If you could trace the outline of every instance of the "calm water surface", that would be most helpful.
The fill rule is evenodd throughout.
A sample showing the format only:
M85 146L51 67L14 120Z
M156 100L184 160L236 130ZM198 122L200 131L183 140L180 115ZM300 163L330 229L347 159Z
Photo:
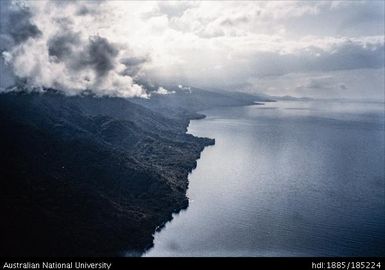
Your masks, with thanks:
M159 232L155 234L154 247L144 256L334 256L385 255L384 152L384 103L310 102L289 102L267 103L262 106L232 107L205 111L207 119L192 121L189 127L189 133L216 139L216 144L204 150L196 168L189 176L190 183L188 193L190 204L187 210L181 212Z

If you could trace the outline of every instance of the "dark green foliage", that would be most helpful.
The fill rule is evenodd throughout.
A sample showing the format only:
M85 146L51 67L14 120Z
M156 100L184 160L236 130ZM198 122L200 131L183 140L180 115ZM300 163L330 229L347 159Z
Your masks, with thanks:
M0 198L1 230L0 255L30 255L91 256L121 255L123 251L141 252L152 245L152 235L156 228L171 218L172 213L186 207L188 203L185 193L187 188L187 175L196 165L196 160L206 145L213 144L213 140L195 137L184 133L190 118L181 115L169 117L121 98L98 98L90 96L68 97L49 91L44 94L9 93L0 95Z

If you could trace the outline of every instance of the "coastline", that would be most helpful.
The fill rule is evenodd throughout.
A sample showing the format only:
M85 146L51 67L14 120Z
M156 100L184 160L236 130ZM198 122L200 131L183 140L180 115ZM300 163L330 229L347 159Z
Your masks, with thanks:
M206 146L215 145L215 139L200 137L188 133L188 127L192 121L207 118L203 111L211 108L255 105L254 103L238 102L243 105L209 106L199 109L167 111L150 104L146 107L128 100L109 97L77 96L68 97L52 90L45 93L9 93L0 95L0 109L3 128L0 143L4 153L0 168L0 175L4 186L0 212L5 216L13 217L3 222L2 227L7 236L0 246L1 253L10 255L61 256L141 256L153 246L154 233L159 230L178 213L190 205L186 194L189 184L189 175L197 166L197 162ZM35 170L43 166L44 170Z
M186 194L189 173L194 169L204 148L215 143L213 139L196 137L186 132L191 119L204 117L182 117L170 119L127 100L116 98L70 97L50 92L45 94L27 93L0 95L0 106L2 129L0 145L4 152L0 168L0 176L3 185L0 212L8 218L0 225L6 237L0 244L0 253L5 255L54 256L139 256L153 245L153 234L159 226L170 220L173 214L189 206ZM43 165L44 170L35 170Z
M205 138L204 136L204 139L208 139L212 141L212 143L206 144L200 152L200 153L197 159L195 159L195 164L189 172L186 179L185 180L187 184L187 187L185 191L185 195L187 200L187 203L185 207L182 207L173 211L170 218L163 222L162 223L162 224L157 227L152 235L153 239L154 239L155 234L160 232L166 225L174 219L174 214L178 214L182 211L187 209L189 205L189 198L187 198L187 191L190 183L189 176L193 170L197 168L197 162L200 158L202 153L208 146L212 146L215 145L215 138ZM190 134L192 136L196 138L202 138L197 135L189 133L188 132L188 128L191 124L191 120L202 120L206 118L207 118L207 116L204 112L208 110L201 110L196 112L195 111L195 115L190 117L187 125L186 126L186 134ZM265 102L269 102L271 101L266 101L264 102L255 102L251 104L238 105L222 106L214 106L217 107L239 107L256 106L265 105ZM152 243L152 245L145 250L141 255L141 257L145 257L148 252L154 247L154 243ZM209 110L213 108L208 109Z
M187 184L186 189L184 193L187 200L187 203L185 207L182 207L173 211L170 218L157 227L152 235L154 241L155 234L160 233L165 227L169 223L173 221L175 213L177 215L181 213L183 210L187 210L189 205L189 198L187 198L187 193L190 182L189 176L193 170L197 168L197 162L201 157L202 152L209 146L215 146L215 138L208 138L204 137L204 139L208 139L212 141L212 143L206 144L202 149L199 154L197 158L194 162L195 164L189 172L185 180ZM202 110L195 112L195 116L190 117L188 123L186 127L186 133L196 138L202 138L198 135L188 133L188 128L191 124L191 120L202 120L207 118L207 115L204 113L208 110ZM237 105L233 106L215 106L218 107L242 107L258 105L264 105L265 103L260 102L256 102L252 104ZM151 251L154 246L154 242L152 242L152 245L145 250L141 255L141 257L146 257L146 254ZM213 108L208 109L209 110Z
M211 138L201 137L191 134L187 133L188 132L188 128L192 120L204 120L207 116L199 111L195 115L189 118L188 123L185 128L186 130L185 134L190 135L199 140L203 139L207 142L203 146L193 163L194 165L189 168L188 173L185 178L180 180L186 183L186 188L183 193L184 193L185 200L182 200L180 206L172 210L171 215L166 216L164 220L161 224L156 227L151 236L152 238L151 244L149 245L141 252L140 257L144 257L154 246L154 238L155 234L160 232L167 224L173 220L175 214L179 214L182 211L187 209L189 205L189 199L187 196L187 192L189 184L189 176L193 170L197 168L197 163L200 158L203 151L209 146L215 146L215 138ZM125 253L124 257L125 256L131 257L132 256L136 256L136 254Z
M365 236L352 221L348 228L334 231L338 242L332 244L328 240L328 229L341 214L338 206L350 199L341 196L335 201L324 201L329 195L329 188L325 188L324 183L342 185L348 181L374 192L381 183L377 176L382 174L379 142L383 145L383 129L377 129L383 126L383 114L378 111L377 126L359 126L354 130L358 133L351 134L350 119L344 119L339 127L350 126L343 132L326 118L318 118L317 123L326 139L321 139L313 145L314 123L307 121L330 110L328 104L321 105L310 112L296 111L297 118L287 118L278 111L265 112L256 107L233 109L224 108L204 111L207 116L207 121L191 121L188 131L194 135L216 138L216 146L203 152L197 168L189 177L189 188L186 195L190 198L189 208L175 215L170 223L159 233L155 235L154 248L143 256L152 257L239 256L300 256L335 256L360 255L360 246L366 242L371 247L365 254L379 254L381 245L381 227L374 225L383 223L379 220L376 224L365 223L369 231L377 237ZM353 211L346 203L343 209L344 220L357 221L361 220L361 215L381 217L380 192L376 192L376 198L370 198L360 195L360 200L348 201L355 206ZM365 184L355 172L343 171L333 167L334 163L344 161L343 157L334 155L339 150L332 147L335 142L344 141L346 137L349 145L358 145L359 152L363 157L354 161L360 171L364 173ZM271 238L271 234L264 234L278 218L280 226L274 228L275 235L281 239L287 240L290 235L299 235L298 247L282 246ZM279 193L282 186L288 187L292 193L299 189L307 191L298 196L299 200L292 199L289 212L282 202L287 202L287 193ZM282 126L286 139L282 145L295 151L286 152L289 157L284 160L276 160L277 153L281 153L282 149L279 145L282 139L277 133L277 125ZM325 156L332 158L333 163L323 163L330 168L329 178L325 178L324 170L314 170ZM312 241L312 233L302 234L302 228L307 225L311 223L322 242ZM367 134L373 141L370 146L376 154L365 153L365 138ZM366 155L373 157L373 171L366 169L365 163L368 159ZM283 103L276 105L284 111L299 104ZM293 158L304 148L308 158L302 160ZM309 164L304 171L304 177L298 177L299 169L305 164ZM234 160L234 149L228 146L237 147L238 160ZM376 206L369 214L366 209L367 204ZM321 218L325 220L326 228L316 223ZM250 243L250 235L262 240ZM309 217L312 212L321 213L313 218L299 218ZM355 242L346 242L346 232ZM378 106L368 108L368 112L376 112ZM314 199L314 203L305 203L309 197ZM342 151L345 158L352 150ZM342 220L337 225L342 227L346 224ZM320 155L314 150L325 149ZM283 169L277 172L276 163ZM345 108L338 108L343 116ZM331 214L334 220L326 220ZM356 118L363 113L357 112ZM301 142L307 142L305 148ZM291 166L286 166L289 159ZM284 119L288 123L281 124ZM291 228L288 235L287 227ZM240 245L234 247L234 242ZM272 249L266 248L270 244ZM330 211L328 207L335 209Z

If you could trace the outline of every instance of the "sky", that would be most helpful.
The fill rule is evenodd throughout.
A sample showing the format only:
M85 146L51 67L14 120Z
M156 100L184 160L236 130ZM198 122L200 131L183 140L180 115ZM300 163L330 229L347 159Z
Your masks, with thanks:
M13 84L16 79L35 87L55 87L73 95L88 88L102 95L125 96L148 96L146 85L158 85L163 87L158 93L167 93L167 85L178 84L217 90L263 93L274 96L288 95L301 97L371 99L384 100L384 1L163 1L159 2L143 1L13 1L5 0L0 3L1 11L0 45L1 57L1 88Z

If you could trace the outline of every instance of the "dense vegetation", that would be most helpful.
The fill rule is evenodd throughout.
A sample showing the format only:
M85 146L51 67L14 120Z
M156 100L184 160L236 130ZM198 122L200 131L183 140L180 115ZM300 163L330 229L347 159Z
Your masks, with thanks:
M152 245L154 230L171 218L172 213L189 206L186 194L188 173L196 166L196 161L204 147L214 143L213 139L195 137L185 132L190 119L201 117L194 112L195 108L185 109L179 106L170 106L168 111L156 97L151 102L89 95L69 97L49 89L45 94L20 92L0 94L0 177L1 181L0 194L1 232L0 251L1 255L26 255L95 256L122 255L127 252L132 255L138 255Z

